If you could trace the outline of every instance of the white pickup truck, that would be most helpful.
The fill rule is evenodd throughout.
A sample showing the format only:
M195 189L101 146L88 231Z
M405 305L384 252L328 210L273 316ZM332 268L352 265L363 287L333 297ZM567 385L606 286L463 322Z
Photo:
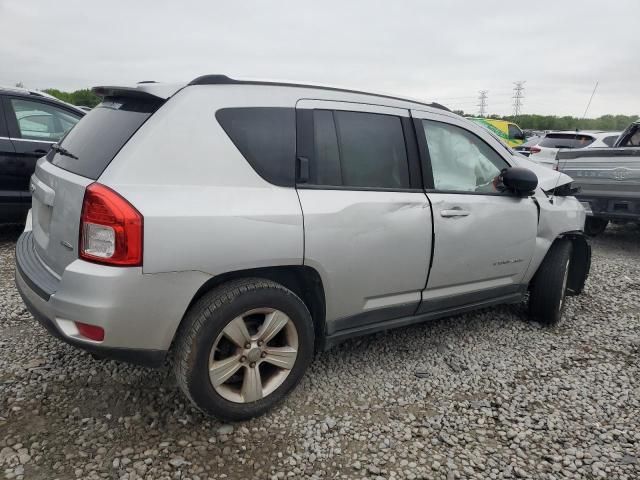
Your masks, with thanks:
M626 129L611 148L562 150L557 153L558 169L574 179L573 187L580 187L580 192L575 195L584 205L588 215L585 225L585 233L595 235L603 232L610 221L623 222L633 221L640 222L640 120L637 120Z

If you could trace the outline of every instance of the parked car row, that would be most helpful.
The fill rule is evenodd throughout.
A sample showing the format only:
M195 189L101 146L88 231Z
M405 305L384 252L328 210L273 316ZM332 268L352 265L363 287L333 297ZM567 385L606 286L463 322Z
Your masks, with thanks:
M580 294L590 268L590 247L583 234L585 211L573 195L569 176L540 166L515 153L485 129L439 106L384 95L308 85L238 80L211 74L182 85L147 83L131 87L99 87L93 90L104 99L38 162L30 183L34 204L16 248L16 283L28 309L52 334L77 347L108 357L156 366L171 357L179 387L204 412L234 421L262 414L289 393L301 379L316 352L348 338L498 304L520 302L528 297L530 316L549 326L560 322L566 294Z
M60 140L86 113L82 109L58 100L42 92L18 88L0 87L0 222L23 222L31 205L31 193L29 189L29 180L35 169L36 160L48 152L51 146Z
M581 189L577 194L578 199L582 201L588 213L585 229L591 236L603 232L610 221L623 222L640 222L640 121L636 121L629 126L617 139L613 147L586 149L560 150L556 155L558 169L574 178L575 185Z
M562 149L597 148L604 148L613 146L621 132L557 131L546 133L535 145L529 145L529 156L534 161L550 168L557 168L556 154Z

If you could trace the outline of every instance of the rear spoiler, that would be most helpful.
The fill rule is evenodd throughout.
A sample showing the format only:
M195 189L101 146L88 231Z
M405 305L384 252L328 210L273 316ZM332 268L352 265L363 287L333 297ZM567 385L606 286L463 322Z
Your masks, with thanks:
M133 86L96 86L91 89L97 96L104 97L116 96L154 100L166 100L185 86L182 84L173 84L150 82L143 82Z

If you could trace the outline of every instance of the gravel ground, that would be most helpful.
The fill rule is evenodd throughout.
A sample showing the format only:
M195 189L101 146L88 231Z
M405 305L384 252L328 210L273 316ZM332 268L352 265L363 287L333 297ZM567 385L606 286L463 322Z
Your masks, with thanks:
M0 230L0 475L8 479L106 479L307 478L447 479L464 478L595 478L640 479L640 231L634 226L614 226L595 241L592 273L584 295L569 299L563 325L551 330L527 321L522 306L500 307L351 341L317 357L302 383L283 405L265 416L243 424L227 425L204 417L183 400L168 369L150 370L95 359L48 336L26 311L13 284L13 249L18 230Z

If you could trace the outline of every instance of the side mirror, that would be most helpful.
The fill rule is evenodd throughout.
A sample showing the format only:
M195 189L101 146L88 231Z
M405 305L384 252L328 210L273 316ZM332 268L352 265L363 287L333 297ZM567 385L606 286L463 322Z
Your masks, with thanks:
M517 195L525 196L533 192L538 184L538 180L536 174L532 171L528 169L520 167L512 167L510 168L506 168L501 171L500 179L504 188L512 192Z

